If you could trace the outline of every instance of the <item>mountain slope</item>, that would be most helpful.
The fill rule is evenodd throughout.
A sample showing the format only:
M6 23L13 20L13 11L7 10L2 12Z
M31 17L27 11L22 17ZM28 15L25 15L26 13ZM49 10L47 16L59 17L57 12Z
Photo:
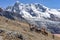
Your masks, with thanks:
M38 33L34 31L30 31L30 27L28 23L20 21L20 22L16 20L14 21L15 20L11 20L2 16L0 16L0 35L0 39L5 40L22 40L22 39L16 36L21 35L23 36L23 40L56 40L60 40L60 38L56 36L54 36L54 39L51 33L49 32L48 31L48 36L43 35L42 33ZM2 29L4 31L1 32Z

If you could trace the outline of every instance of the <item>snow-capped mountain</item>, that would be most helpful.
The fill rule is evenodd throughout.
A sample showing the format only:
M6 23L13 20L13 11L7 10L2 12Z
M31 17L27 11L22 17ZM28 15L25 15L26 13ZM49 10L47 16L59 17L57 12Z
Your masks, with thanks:
M41 4L36 3L32 4L26 4L20 3L18 0L13 6L9 6L4 10L15 13L21 16L20 18L22 17L23 18L27 20L28 20L28 22L37 24L38 25L40 26L38 27L42 27L43 25L47 27L51 32L51 29L53 33L60 33L60 9L52 9L45 6ZM16 17L19 19L17 16L13 16Z
M46 17L46 19L57 20L56 18L60 18L60 11L55 9L51 9L42 5L43 4L34 3L36 4L25 4L21 3L18 1L13 5L15 6L9 6L5 9L8 11L14 12L19 14L23 16L22 17L26 19L26 18L29 19L34 19L35 21L35 18L37 22L37 19L45 19ZM53 19L53 18L54 18L55 19Z

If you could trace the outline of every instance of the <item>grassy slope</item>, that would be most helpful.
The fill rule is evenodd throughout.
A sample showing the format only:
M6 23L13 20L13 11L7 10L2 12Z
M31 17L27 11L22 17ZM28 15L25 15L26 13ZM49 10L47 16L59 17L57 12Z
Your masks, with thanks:
M11 20L4 17L1 17L0 15L0 29L9 30L7 31L12 31L21 32L19 33L23 34L24 38L27 40L56 40L60 40L60 38L55 36L55 38L54 39L52 38L52 34L50 32L48 36L44 36L43 34L34 32L35 31L31 32L29 29L29 25L25 22L20 22L15 20ZM17 38L15 39L13 40L20 40ZM3 39L5 40L5 38ZM8 20L8 21L7 22L7 20ZM3 35L3 37L4 37L4 36ZM10 38L10 40L11 40L11 39Z

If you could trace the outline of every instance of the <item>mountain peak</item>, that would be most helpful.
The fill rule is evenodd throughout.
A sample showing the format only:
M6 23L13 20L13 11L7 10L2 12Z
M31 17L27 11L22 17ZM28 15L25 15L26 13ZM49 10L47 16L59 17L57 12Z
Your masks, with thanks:
M16 1L15 6L17 6L21 3L19 1Z
M16 3L21 3L18 1L16 1Z

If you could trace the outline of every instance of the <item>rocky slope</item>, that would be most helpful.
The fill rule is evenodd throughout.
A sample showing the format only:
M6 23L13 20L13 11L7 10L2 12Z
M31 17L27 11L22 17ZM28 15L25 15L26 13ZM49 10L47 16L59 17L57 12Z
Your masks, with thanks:
M19 21L15 20L12 20L2 16L0 16L0 40L60 40L60 38L56 36L54 36L54 39L52 35L54 34L52 34L49 32L48 31L48 36L44 35L44 34L33 31L30 30L30 27L28 23L26 22Z

